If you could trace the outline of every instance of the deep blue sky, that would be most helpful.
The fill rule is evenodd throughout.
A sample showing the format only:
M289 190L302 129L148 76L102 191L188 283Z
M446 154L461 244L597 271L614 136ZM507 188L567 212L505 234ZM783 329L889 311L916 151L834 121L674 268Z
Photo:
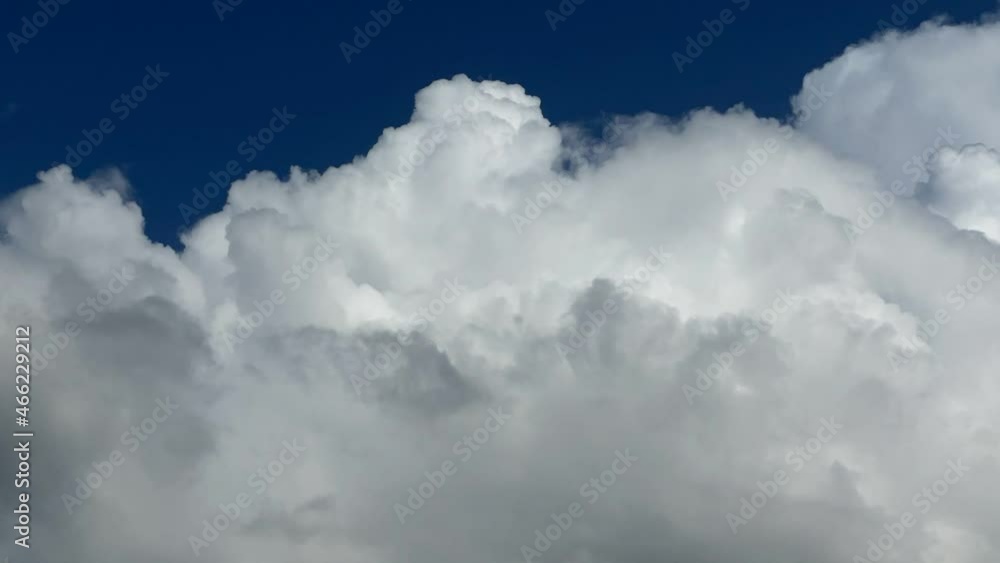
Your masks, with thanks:
M414 92L436 79L460 73L523 84L529 93L541 97L546 117L555 122L590 120L606 114L650 111L675 116L706 105L723 109L742 101L762 115L784 116L804 73L838 55L846 45L870 36L901 0L861 0L821 2L753 0L743 13L733 0L640 2L587 0L553 32L543 12L559 7L558 0L471 2L401 0L403 9L349 65L338 46L372 18L368 11L384 9L389 1L244 0L220 22L212 1L70 1L15 54L6 33L21 33L21 17L40 11L37 1L5 0L0 7L0 28L6 37L0 49L0 171L0 195L32 183L37 171L66 158L65 145L83 140L81 129L95 129L102 118L110 118L116 128L75 170L79 177L113 165L124 170L147 217L146 232L155 240L175 245L182 223L177 205L191 202L192 191L233 158L242 161L236 146L267 123L273 107L286 107L298 117L252 162L252 168L273 170L284 176L292 164L321 169L348 161L369 149L385 127L405 123L412 110ZM702 20L716 18L724 8L735 8L736 20L680 75L670 55L684 49L686 37L703 30ZM964 22L996 7L996 0L929 0L902 26L908 29L942 12ZM124 121L109 108L115 99L141 82L147 65L157 65L170 74ZM225 199L218 196L208 210L220 208Z

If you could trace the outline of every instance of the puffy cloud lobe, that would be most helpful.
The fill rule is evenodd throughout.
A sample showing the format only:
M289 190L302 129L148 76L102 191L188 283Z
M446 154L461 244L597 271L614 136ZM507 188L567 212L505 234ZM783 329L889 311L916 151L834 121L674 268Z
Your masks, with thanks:
M1000 194L995 188L1000 180L1000 158L995 150L979 145L971 145L959 150L947 149L938 154L932 166L928 198L932 208L940 213L957 227L982 233L995 242L1000 242Z
M201 557L207 560L408 561L520 560L522 548L625 448L640 457L542 557L554 561L717 560L848 561L906 510L916 511L919 522L892 551L900 559L976 563L996 560L999 489L995 483L998 390L992 371L1000 286L987 266L997 250L995 83L988 74L1000 30L986 22L977 26L926 25L909 35L888 34L855 47L806 78L834 92L806 121L801 114L810 86L792 101L800 119L790 126L741 108L695 111L675 123L651 114L615 119L616 137L602 148L578 128L553 126L523 87L457 76L421 90L410 123L386 130L365 158L321 172L293 168L286 180L258 171L232 186L225 209L193 225L179 254L144 237L142 213L118 179L75 180L67 168L54 168L1 206L0 277L2 330L31 323L37 348L75 321L81 330L49 360L34 386L38 443L37 560L189 561L188 537L249 485L253 472L278 454L284 440L298 438L309 447ZM151 414L155 399L169 395L181 407L71 516L59 496L121 444L121 433ZM725 518L779 469L791 467L792 480L733 536ZM392 507L449 459L459 470L401 526ZM958 456L973 469L924 515L912 502ZM857 241L843 231L897 177L907 186ZM467 459L460 444L498 404L513 416ZM127 263L136 277L88 320L79 311ZM556 184L562 191L520 231L510 219ZM829 416L845 425L818 453L801 450ZM723 201L716 186L745 165L743 182ZM962 136L920 156L949 125ZM903 163L918 154L923 173L909 178ZM906 354L906 366L894 371L889 353ZM670 256L649 268L651 251ZM700 392L690 404L684 387Z

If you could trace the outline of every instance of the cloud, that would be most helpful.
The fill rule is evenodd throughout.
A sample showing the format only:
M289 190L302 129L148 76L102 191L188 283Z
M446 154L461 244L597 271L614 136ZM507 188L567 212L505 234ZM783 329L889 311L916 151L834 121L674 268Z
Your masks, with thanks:
M63 165L0 204L0 319L6 334L30 324L36 373L32 386L34 544L30 561L191 561L190 542L281 453L284 442L299 438L306 448L300 459L267 471L271 480L228 530L199 553L207 561L271 560L369 562L516 561L546 528L626 449L639 459L544 552L542 561L848 561L861 556L908 510L916 521L884 560L994 562L998 543L996 346L1000 278L988 266L1000 252L996 194L1000 83L988 72L1000 52L998 23L956 26L936 22L862 43L805 77L792 124L757 116L749 108L699 109L677 121L649 114L613 118L607 143L544 118L541 101L516 85L457 76L418 91L410 122L386 129L365 157L324 171L254 172L232 186L224 209L191 225L181 253L145 238L143 216L120 175L80 181ZM61 496L75 489L167 395L179 408L71 515ZM460 467L402 524L394 509L448 460ZM729 519L782 468L791 478L733 533ZM463 449L497 407L511 418L467 457ZM972 469L942 495L932 487L958 458ZM809 442L831 417L844 427L814 452ZM125 285L112 281L127 266L136 273ZM863 213L868 224L860 236L848 236ZM718 183L734 181L740 185L722 198ZM939 498L924 512L925 486ZM13 348L3 349L0 361L14 365ZM949 126L959 137L934 144ZM833 94L808 105L820 86ZM512 219L515 214L534 214L527 226ZM11 505L16 492L8 483L2 497ZM894 370L893 353L908 360Z

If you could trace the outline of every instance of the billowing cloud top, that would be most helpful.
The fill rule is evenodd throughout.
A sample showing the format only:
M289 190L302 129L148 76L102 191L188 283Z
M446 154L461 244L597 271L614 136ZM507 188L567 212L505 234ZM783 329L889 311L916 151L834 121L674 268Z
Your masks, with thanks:
M179 253L144 237L142 212L119 175L81 181L66 166L50 169L0 206L0 317L5 335L30 324L32 351L32 549L27 560L100 562L261 561L372 563L568 561L581 563L871 561L986 563L1000 555L997 346L1000 311L1000 96L998 23L954 27L936 21L908 34L888 33L856 47L805 77L790 124L758 117L750 109L697 110L678 122L653 115L614 118L600 132L549 123L538 100L519 86L455 76L419 91L410 123L386 131L366 156L327 171L255 172L232 185L224 210L193 223ZM4 506L14 506L17 489L6 484ZM0 360L12 367L15 350L5 345ZM1 402L14 402L9 384Z

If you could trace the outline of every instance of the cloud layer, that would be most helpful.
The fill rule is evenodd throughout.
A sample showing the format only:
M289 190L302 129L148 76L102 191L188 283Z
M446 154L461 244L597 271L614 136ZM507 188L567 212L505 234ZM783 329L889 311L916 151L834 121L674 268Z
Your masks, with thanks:
M0 205L0 321L6 334L30 324L34 357L33 561L130 562L229 561L454 562L844 562L859 557L928 563L986 563L1000 554L996 348L1000 311L999 80L990 72L1000 52L1000 24L954 26L935 21L909 34L888 33L856 46L805 78L788 123L757 117L749 108L695 111L677 121L654 115L621 116L595 127L558 126L545 119L540 101L518 86L457 76L418 91L410 123L387 129L367 155L326 171L254 172L231 187L225 209L192 224L180 253L145 238L142 212L120 174L84 180L56 167ZM13 349L3 349L0 361L13 366Z

